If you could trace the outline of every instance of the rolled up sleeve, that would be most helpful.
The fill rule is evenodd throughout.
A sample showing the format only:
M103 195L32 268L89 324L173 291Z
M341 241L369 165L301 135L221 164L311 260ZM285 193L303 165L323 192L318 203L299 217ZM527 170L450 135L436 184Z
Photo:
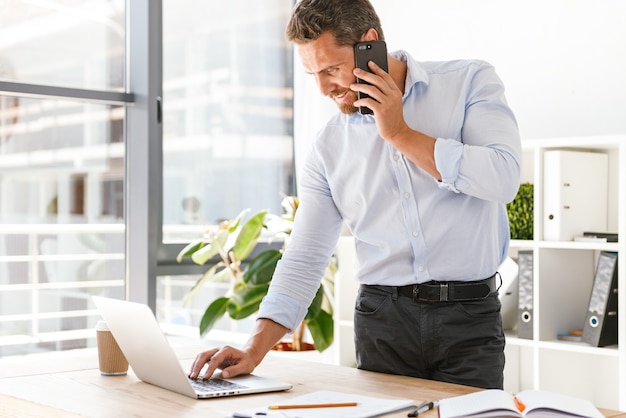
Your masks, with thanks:
M456 188L455 183L459 174L459 168L461 159L463 152L463 144L455 140L453 140L438 138L435 143L435 160L438 171L441 175L442 179L438 184L440 188L446 189L457 193L461 192Z
M270 292L264 299L259 309L258 318L262 318L269 319L289 329L290 334L297 328L304 318L307 312L308 308L296 300L284 294Z

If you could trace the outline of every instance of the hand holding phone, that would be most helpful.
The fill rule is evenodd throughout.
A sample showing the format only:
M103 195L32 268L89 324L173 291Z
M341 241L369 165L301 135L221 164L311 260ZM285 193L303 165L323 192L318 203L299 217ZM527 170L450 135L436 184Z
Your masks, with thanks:
M373 61L386 72L388 72L387 50L385 42L380 40L378 41L357 42L354 47L355 63L356 67L366 71L371 72L368 66L368 61ZM362 114L373 114L372 110L367 107L359 107L359 112ZM357 91L359 99L370 97L367 94ZM364 84L370 84L365 81L357 78L357 83Z

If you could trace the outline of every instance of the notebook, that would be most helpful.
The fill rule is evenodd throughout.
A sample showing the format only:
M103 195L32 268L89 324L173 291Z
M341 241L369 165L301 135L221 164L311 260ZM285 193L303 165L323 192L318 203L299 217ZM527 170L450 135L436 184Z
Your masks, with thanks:
M281 382L255 375L246 375L222 380L217 373L207 382L216 386L212 388L188 377L161 329L154 315L149 307L144 304L108 298L93 296L93 300L137 377L147 383L191 397L200 399L287 390L291 388L291 384Z
M367 418L380 416L406 409L415 407L413 400L403 399L388 399L333 391L321 390L297 397L273 406L262 406L238 411L233 413L231 418L317 418L321 417L328 418ZM357 405L349 405L332 407L331 404L346 404L353 403ZM323 404L329 407L317 408L310 406Z

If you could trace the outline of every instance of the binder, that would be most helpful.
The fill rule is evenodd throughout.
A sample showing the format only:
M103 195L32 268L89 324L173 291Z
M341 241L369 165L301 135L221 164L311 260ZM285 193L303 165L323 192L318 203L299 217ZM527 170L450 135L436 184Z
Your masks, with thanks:
M618 318L617 314L618 306L618 286L617 263L617 253L602 251L599 256L595 274L594 281L584 325L582 340L593 346L600 347L617 344L618 340Z
M518 282L519 286L518 291L518 337L524 339L533 339L533 324L534 320L533 311L533 286L534 282L533 267L533 252L525 250L518 253L518 267L519 265Z
M544 183L543 230L544 240L553 241L572 241L575 237L583 236L584 231L592 231L607 232L608 172L608 155L602 153L556 150L544 151Z
M518 265L511 257L507 257L497 270L501 280L501 284L498 291L499 298L501 302L501 313L503 328L505 330L513 330L517 324L518 310L518 279L519 269Z

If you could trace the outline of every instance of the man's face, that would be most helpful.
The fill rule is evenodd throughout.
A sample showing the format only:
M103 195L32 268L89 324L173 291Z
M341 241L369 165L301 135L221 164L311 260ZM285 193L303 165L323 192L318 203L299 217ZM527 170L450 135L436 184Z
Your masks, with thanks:
M357 99L357 94L348 87L355 82L354 69L354 53L352 47L337 46L332 35L327 32L315 40L304 44L298 44L298 51L304 68L306 72L315 76L316 81L322 95L327 96L335 102L343 113L348 114L356 113L357 109L353 104Z

